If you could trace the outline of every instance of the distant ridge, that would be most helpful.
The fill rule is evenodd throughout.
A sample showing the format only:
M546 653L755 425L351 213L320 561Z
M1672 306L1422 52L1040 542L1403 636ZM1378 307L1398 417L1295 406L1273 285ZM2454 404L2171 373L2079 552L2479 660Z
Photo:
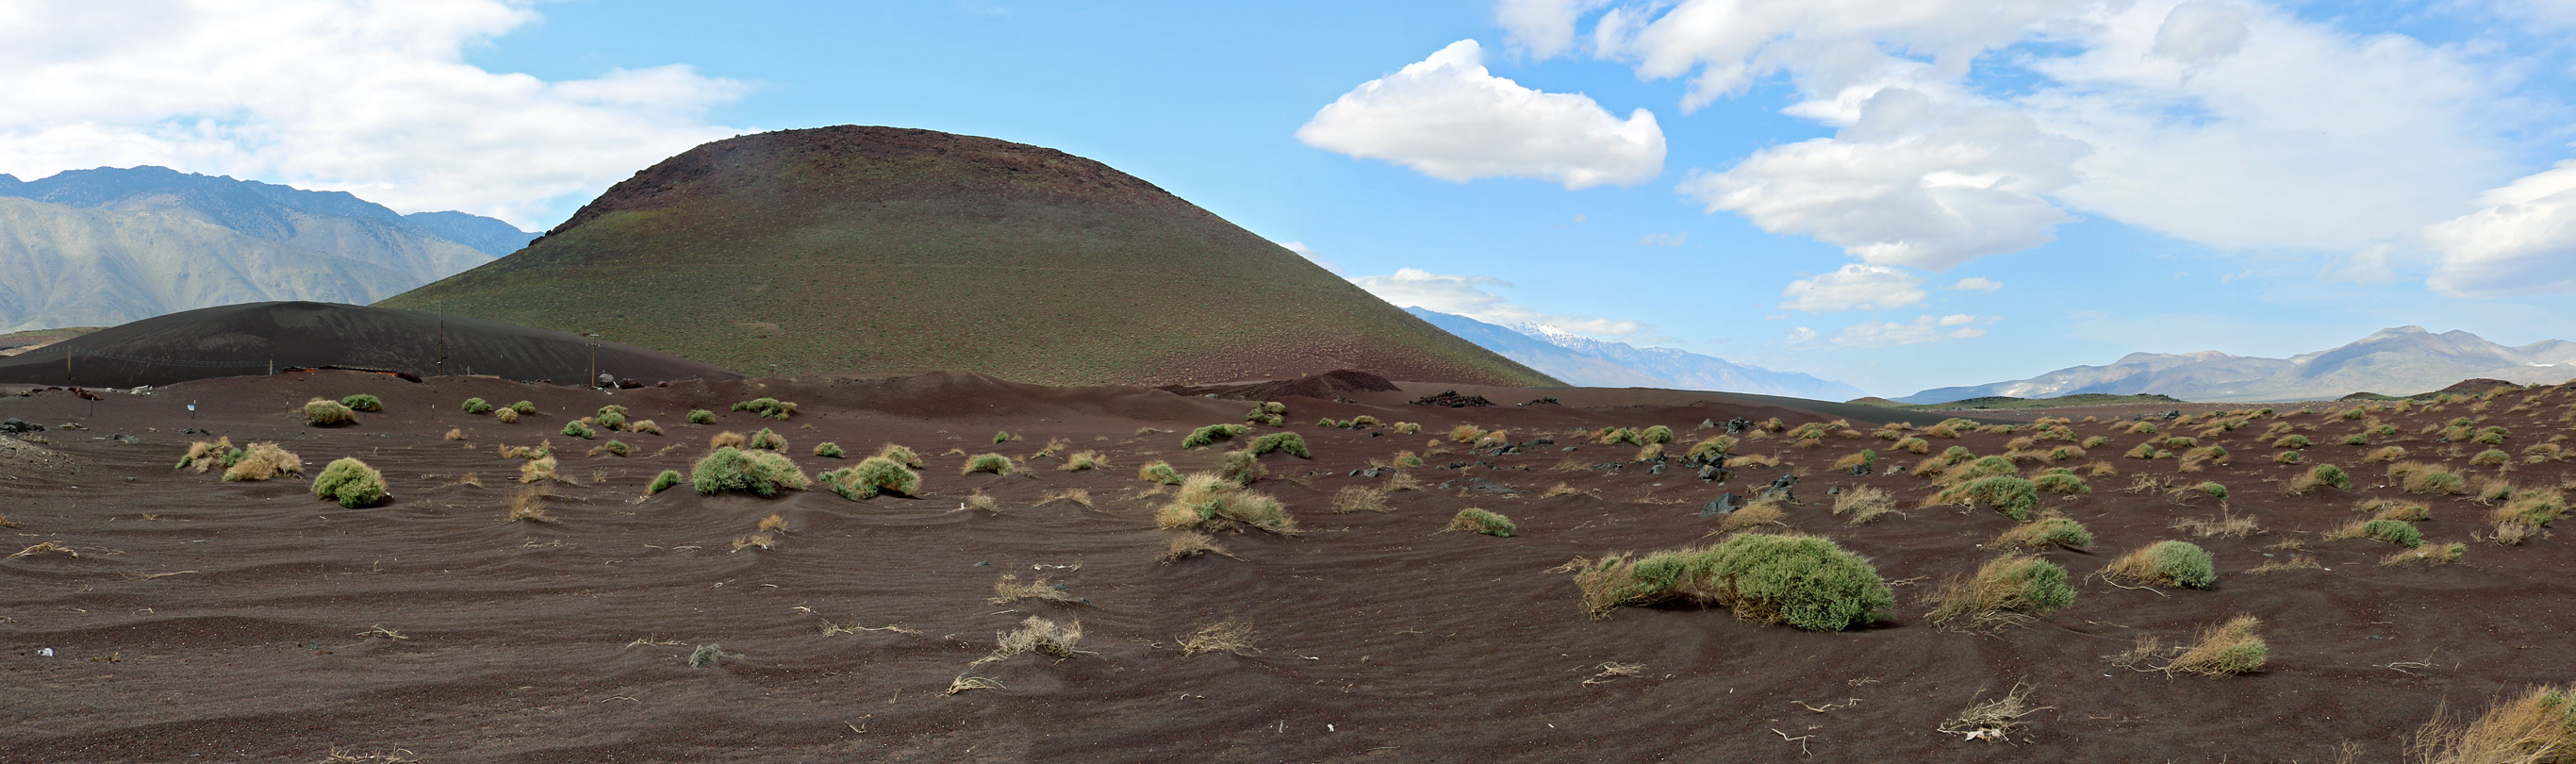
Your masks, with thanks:
M442 304L451 313L615 339L758 375L959 371L1042 385L1177 384L1296 378L1345 368L1402 380L1554 385L1554 379L1423 323L1299 256L1152 185L1098 162L1047 148L922 130L842 126L747 135L698 146L620 182L541 238L515 254L379 303L414 310Z
M2281 359L2237 356L2212 351L2184 354L2132 353L2109 365L2069 367L2028 379L1967 387L1938 388L1896 399L1905 403L1936 403L1990 396L2044 398L2083 393L2130 394L2153 393L2198 402L2249 402L2333 400L2358 392L2437 390L2465 379L2489 378L2517 384L2556 384L2576 377L2576 343L2551 339L2516 347L2502 346L2465 331L2433 333L2415 325L2382 330L2345 346Z
M0 174L0 274L0 331L85 325L111 325L193 308L271 300L368 302L489 261L493 249L508 251L531 236L497 220L451 212L406 216L343 192L317 191L147 167L72 170L31 182Z
M1413 306L1406 311L1465 339L1575 385L1594 387L1644 387L1749 393L1831 401L1859 396L1861 391L1849 385L1800 373L1779 372L1671 348L1639 348L1623 343L1601 341L1539 327L1511 328Z

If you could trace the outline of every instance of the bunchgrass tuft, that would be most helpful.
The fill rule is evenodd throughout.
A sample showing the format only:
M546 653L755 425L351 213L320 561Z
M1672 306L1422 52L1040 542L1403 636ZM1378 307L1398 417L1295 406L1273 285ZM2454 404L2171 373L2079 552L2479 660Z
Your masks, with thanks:
M823 442L816 445L811 451L815 456L825 458L840 458L844 456L844 450L835 443L829 442Z
M1820 537L1780 534L1738 534L1707 548L1662 551L1639 557L1619 553L1581 562L1575 576L1585 612L1598 621L1619 607L1648 605L1675 600L1716 603L1749 620L1782 624L1813 631L1839 631L1885 619L1895 603L1891 590L1867 561Z
M1197 448L1213 444L1219 441L1230 439L1248 430L1244 425L1232 424L1218 424L1199 428L1183 439L1181 446L1186 449Z
M2017 525L1997 536L1989 545L1996 548L2012 550L2042 550L2052 547L2082 548L2093 544L2093 537L2083 525L2072 519L2054 515L2041 517L2031 522Z
M2175 540L2166 540L2133 550L2114 560L2100 572L2103 577L2116 583L2172 587L2207 588L2215 582L2216 575L2211 556L2206 550L2192 543Z
M961 470L961 474L987 473L1005 476L1016 473L1018 465L1006 456L998 453L986 453L969 457Z
M1182 483L1182 478L1176 470L1166 461L1155 461L1142 466L1138 469L1138 480L1164 485L1178 485Z
M1943 490L1926 503L1930 506L1955 505L1982 503L2015 520L2027 520L2038 503L2037 487L2032 481L2010 476L1992 476L1977 479Z
M647 496L654 495L687 481L679 471L666 469L655 476L648 486Z
M836 493L851 500L869 499L883 493L911 496L919 490L921 476L903 464L887 457L869 457L846 469L828 471L816 477Z
M1505 538L1512 536L1517 526L1504 515L1479 508L1469 507L1458 512L1444 531L1464 531Z
M318 427L328 427L354 423L356 421L351 408L336 401L316 397L303 406L302 413L310 425Z
M2008 554L1983 564L1972 576L1951 576L1933 595L1934 608L1925 617L1938 628L1961 631L1988 631L2045 616L2071 605L2074 595L2066 571L2055 563L2027 554Z
M747 449L783 452L787 450L789 445L786 439L781 435L768 428L764 428L749 436L744 444Z

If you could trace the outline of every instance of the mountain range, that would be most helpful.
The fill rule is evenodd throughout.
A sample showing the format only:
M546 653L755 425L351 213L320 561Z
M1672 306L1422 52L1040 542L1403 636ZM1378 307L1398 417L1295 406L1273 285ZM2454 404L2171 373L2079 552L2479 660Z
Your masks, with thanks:
M2020 380L1965 387L1934 388L1895 400L1906 403L1938 403L1985 396L2040 398L2083 393L2131 394L2154 393L2203 402L2260 402L2334 399L2353 393L2411 394L2435 390L2468 378L2491 378L2520 383L2560 383L2576 377L2576 342L2546 340L2517 347L2501 345L2464 331L2430 332L2416 325L2382 330L2342 347L2283 358L2246 357L2211 351L2180 354L2133 353L2105 366L2075 366Z
M522 247L535 237L500 220L458 212L400 213L345 192L321 191L146 166L67 171L31 182L0 173L0 274L0 331L69 326L109 326L195 308L238 303L289 300L368 303L476 266Z
M1778 372L1672 348L1638 348L1628 344L1586 338L1542 325L1506 327L1463 316L1410 307L1406 311L1460 337L1571 384L1589 387L1644 387L1750 393L1822 400L1839 401L1859 396L1861 391L1847 384L1800 373Z

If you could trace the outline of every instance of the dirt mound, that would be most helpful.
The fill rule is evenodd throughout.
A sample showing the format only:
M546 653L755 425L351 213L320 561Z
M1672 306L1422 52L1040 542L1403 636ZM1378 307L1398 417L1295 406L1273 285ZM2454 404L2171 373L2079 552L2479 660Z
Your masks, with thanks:
M1484 407L1494 405L1492 401L1480 395L1463 395L1454 390L1446 390L1440 393L1422 397L1412 401L1413 405L1438 406L1453 408Z
M640 348L573 335L478 319L334 303L268 302L213 307L161 316L94 332L0 360L0 381L121 388L230 376L259 375L294 368L352 368L430 376L442 373L488 375L516 380L579 384L591 377L594 359L599 372L647 384L676 379L733 379L741 375L714 366Z
M1394 382L1370 373L1344 369L1293 380L1227 385L1194 386L1178 385L1161 388L1167 391L1186 396L1213 396L1232 400L1265 401L1297 396L1331 400L1346 397L1351 394L1400 391Z
M523 251L380 303L570 331L602 330L625 341L764 376L969 371L1017 381L1058 385L1187 384L1224 380L1297 378L1337 369L1358 369L1393 378L1540 385L1552 379L1438 329L1279 246L1139 179L1092 160L1037 146L920 130L843 126L748 135L702 145L622 181Z
M2512 390L2522 388L2520 384L2504 380L2488 378L2472 378L2455 383L2441 389L2421 394L2413 397L2426 398L2444 395L2481 395L2493 390L2501 389Z

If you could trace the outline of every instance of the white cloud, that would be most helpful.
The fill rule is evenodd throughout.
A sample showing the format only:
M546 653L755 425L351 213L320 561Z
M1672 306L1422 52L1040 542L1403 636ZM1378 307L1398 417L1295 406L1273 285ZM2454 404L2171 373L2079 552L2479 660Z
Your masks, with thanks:
M1789 345L1808 345L1817 339L1818 333L1811 328L1802 326L1791 329L1783 340Z
M537 20L537 12L516 0L417 0L395 4L354 0L209 0L189 3L10 4L0 15L0 92L8 93L9 108L0 109L0 171L33 178L68 169L155 164L187 171L273 179L301 187L344 190L402 211L466 210L534 227L563 196L588 195L682 149L741 132L706 122L708 108L737 99L746 86L676 66L614 70L593 79L550 81L523 74L490 72L463 61L464 50Z
M1585 95L1544 93L1492 75L1482 64L1482 48L1473 40L1460 40L1390 76L1364 83L1326 106L1295 133L1307 145L1356 157L1389 161L1444 180L1461 181L1490 177L1522 177L1551 181L1575 190L1602 184L1633 185L1659 176L1666 153L1665 139L1652 113L1640 107L1622 121Z
M2576 291L2576 160L2562 161L2553 169L2528 176L2484 194L2479 201L2486 208L2426 228L2425 239L2440 251L2440 261L2426 283L2438 291L2455 296L2474 297Z
M1996 292L2002 288L2002 283L1983 277L1968 277L1960 280L1944 288L1956 291L1973 291Z
M1736 211L1767 232L1810 236L1839 246L1866 263L1944 269L1978 257L2030 248L2053 240L2053 228L2072 219L2042 196L2075 181L2069 165L2086 151L2080 142L2042 132L2025 116L1986 106L1945 104L1909 87L1876 90L1861 106L1856 120L1834 136L1760 150L1724 173L1694 173L1678 189L1714 211Z
M2397 34L2357 34L2252 0L1803 0L1620 0L1592 22L1593 55L1629 63L1643 78L1690 78L1680 106L1693 110L1778 74L1803 96L1784 112L1841 129L1836 136L1761 150L1724 173L1695 173L1682 190L1715 210L1733 210L1767 231L1812 237L1842 246L1863 262L1935 268L2043 244L2072 209L2223 249L2351 251L2413 237L2420 228L2471 212L2476 194L2526 172L2509 158L2531 134L2557 135L2555 97L2525 98L2518 92L2529 61L2486 41L2437 47ZM2493 2L2533 17L2576 18L2576 2ZM1915 107L1892 110L1889 95L1900 90Z
M1681 246L1687 242L1688 232L1671 234L1653 233L1644 234L1637 240L1637 244L1643 246L1674 247Z
M1494 11L1496 24L1505 30L1507 41L1536 59L1544 60L1565 53L1574 43L1578 18L1585 10L1602 5L1607 0L1497 0Z
M1336 263L1322 257L1318 251L1300 241L1280 242L1280 246L1293 252L1303 258L1337 275L1342 274L1341 267Z
M1785 300L1779 307L1813 313L1866 309L1893 309L1922 302L1928 295L1921 287L1922 278L1895 268L1860 264L1847 264L1838 270L1809 279L1793 281L1781 292Z
M1910 323L1882 322L1867 322L1848 326L1836 333L1830 341L1833 346L1860 349L1869 349L1936 342L1948 339L1964 339L1982 337L1987 331L1976 325L1994 322L1995 318L1959 314L1938 317L1925 315Z
M1353 283L1397 307L1416 307L1463 316L1508 327L1543 324L1571 333L1616 338L1643 334L1648 328L1640 322L1549 313L1511 303L1486 288L1513 286L1507 281L1480 275L1444 275L1405 267L1392 275L1351 277Z

